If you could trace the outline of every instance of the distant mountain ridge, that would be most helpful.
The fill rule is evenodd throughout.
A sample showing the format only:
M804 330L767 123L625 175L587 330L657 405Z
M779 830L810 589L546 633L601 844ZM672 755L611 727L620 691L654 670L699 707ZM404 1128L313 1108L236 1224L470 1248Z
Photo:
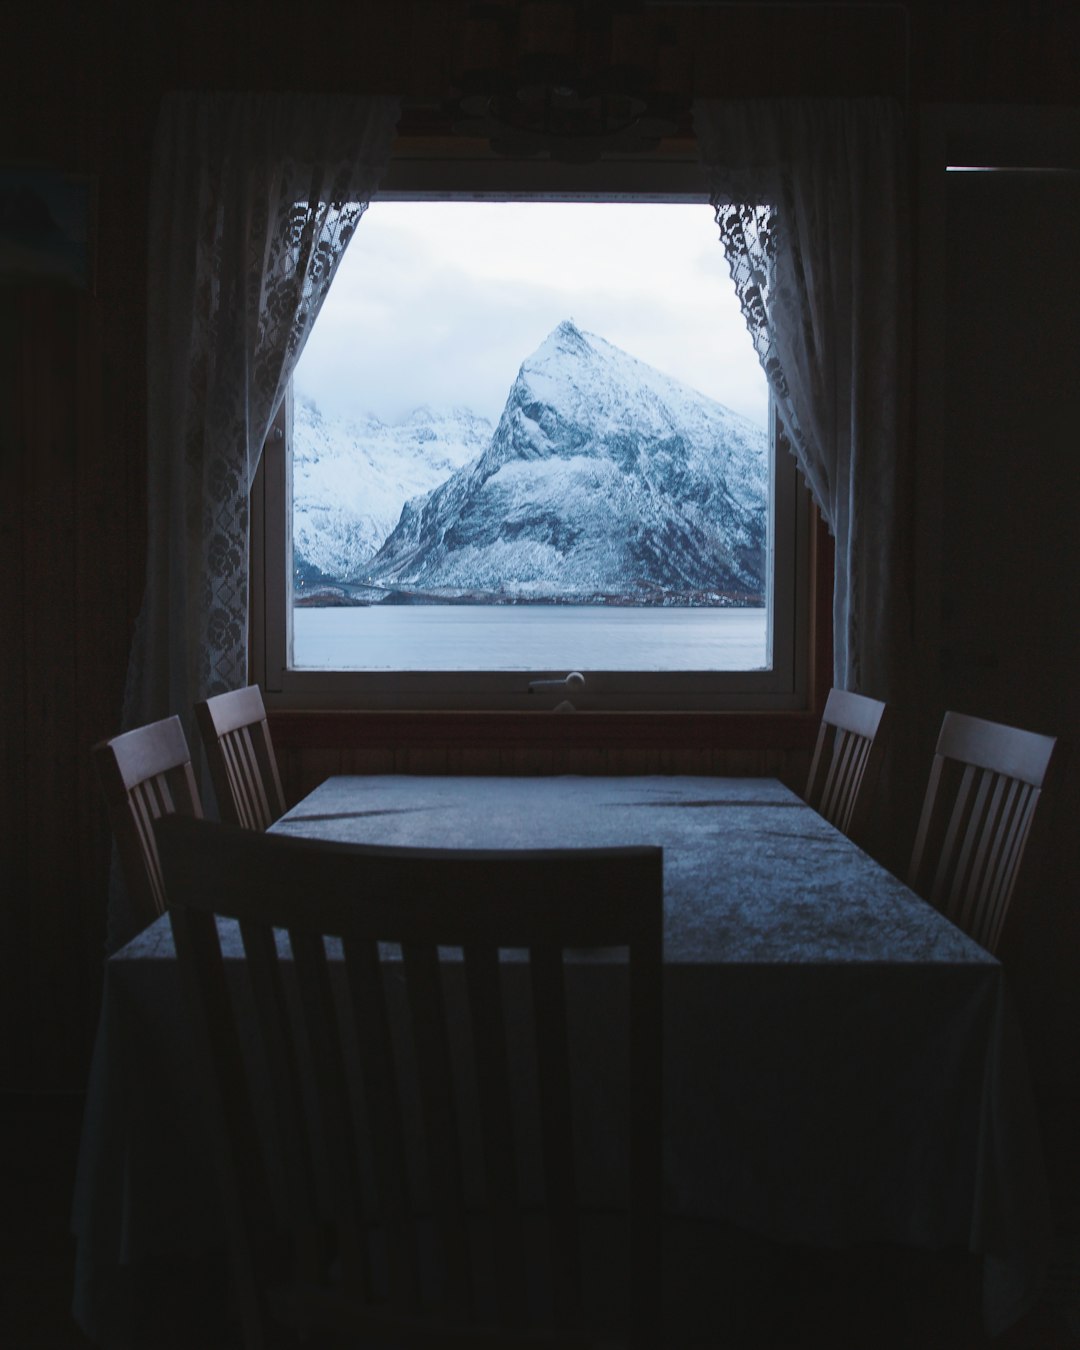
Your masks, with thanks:
M637 603L661 602L666 595L712 603L763 604L768 487L767 441L762 428L567 320L560 324L520 368L493 436L483 452L425 495L407 502L394 529L364 571L363 581L387 590L525 600L622 598Z
M388 424L374 417L348 420L325 416L311 398L298 397L294 402L292 444L294 572L300 580L346 582L358 577L398 522L405 500L427 493L465 463L477 457L491 440L491 422L464 407L438 412L420 406L400 423Z

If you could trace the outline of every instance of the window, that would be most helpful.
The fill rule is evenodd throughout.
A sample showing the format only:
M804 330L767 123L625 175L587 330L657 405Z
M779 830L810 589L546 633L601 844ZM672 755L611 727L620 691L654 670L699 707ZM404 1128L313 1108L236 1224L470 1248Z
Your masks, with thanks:
M581 671L571 695L575 706L608 709L800 707L805 685L807 512L791 456L776 450L767 390L738 310L708 204L691 193L450 193L415 189L382 193L358 228L295 375L290 409L269 441L255 503L254 671L271 699L287 706L542 708L566 695L551 682Z

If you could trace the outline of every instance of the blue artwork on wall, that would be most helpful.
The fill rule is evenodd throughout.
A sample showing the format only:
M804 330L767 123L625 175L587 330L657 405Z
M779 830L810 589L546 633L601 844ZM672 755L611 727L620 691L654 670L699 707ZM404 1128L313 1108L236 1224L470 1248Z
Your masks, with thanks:
M37 167L0 167L0 283L13 284L51 282L89 289L92 285L91 249L92 179Z

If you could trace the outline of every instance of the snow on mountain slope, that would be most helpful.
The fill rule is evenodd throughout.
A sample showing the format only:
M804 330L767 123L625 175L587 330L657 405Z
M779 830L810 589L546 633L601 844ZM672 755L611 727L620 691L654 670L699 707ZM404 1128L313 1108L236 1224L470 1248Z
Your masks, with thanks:
M399 522L365 572L374 584L408 590L500 593L511 599L603 595L655 602L667 594L761 604L763 598L768 488L767 440L762 428L566 320L523 362L488 449L424 497L407 502Z
M292 451L294 512L293 521L294 569L343 581L351 580L365 567L397 523L405 500L430 491L465 463L477 457L490 442L492 427L488 420L460 407L440 414L425 407L417 408L403 423L388 425L374 418L352 423L323 415L311 399L296 398L293 414Z

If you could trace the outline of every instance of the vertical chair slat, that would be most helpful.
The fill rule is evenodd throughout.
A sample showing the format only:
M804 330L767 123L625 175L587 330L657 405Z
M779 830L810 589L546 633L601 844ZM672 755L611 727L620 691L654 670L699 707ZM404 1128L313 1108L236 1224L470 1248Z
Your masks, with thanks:
M263 728L242 728L241 734L245 749L245 759L250 774L252 798L262 819L273 820L275 813L270 801L265 773L256 748L256 738Z
M271 820L272 816L249 728L242 726L225 739L224 743L231 751L237 795L247 811L247 828L260 828L259 822Z
M243 791L239 780L235 754L234 739L231 735L225 735L220 738L219 748L221 759L225 769L231 802L231 810L236 818L236 822L244 828L253 828L247 796ZM226 812L219 801L219 808L224 816Z
M516 1159L515 1126L508 1068L506 1029L497 949L489 945L464 948L483 1143L487 1208L492 1216L496 1289L502 1320L508 1325L516 1325L525 1319L527 1294L524 1277L525 1260Z
M849 832L853 821L859 798L868 775L871 758L874 748L873 743L865 739L860 741L856 761L855 772L849 793L846 814L846 827Z
M940 854L946 820L942 812L930 809L930 804L938 802L945 794L945 779L952 771L952 767L941 757L935 757L932 763L925 801L916 830L908 876L908 885L930 897L925 873L927 869Z
M949 903L952 891L952 879L955 875L961 842L965 836L977 787L978 771L974 766L968 765L963 767L952 810L946 825L943 842L931 890L931 898L935 904L943 907Z
M300 990L299 1002L304 1029L306 1058L314 1073L321 1140L332 1182L332 1195L343 1279L361 1287L371 1298L372 1288L366 1239L361 1235L359 1224L364 1211L357 1155L354 1149L353 1113L343 1066L343 1050L326 960L325 944L321 937L290 927L289 934Z
M1006 911L1007 879L1005 875L1011 840L1014 835L1018 814L1023 812L1024 804L1031 789L1015 780L1001 777L1001 797L996 828L988 833L985 863L977 906L982 918L979 940L991 950L996 947Z
M1018 866L1020 856L1025 845L1039 794L1035 788L1026 784L1020 786L1011 815L1003 832L1000 865L1003 886L1008 885Z
M827 754L828 758L825 762L823 783L819 791L816 806L827 819L832 819L834 811L834 796L839 770L839 750L842 744L842 729L827 726L823 724L820 731L820 748L823 755Z
M437 950L433 946L410 943L401 946L417 1062L433 1212L447 1274L447 1301L459 1317L472 1314L476 1303L470 1246L462 1237L467 1231L458 1122L443 997L441 973Z
M311 1135L305 1115L297 1045L288 1008L274 933L268 924L247 920L240 925L256 1018L270 1077L273 1110L286 1165L287 1201L296 1238L298 1269L303 1279L317 1280L320 1266L320 1230L318 1192L311 1164L313 1155Z
M958 803L958 811L962 813L963 824L957 821L958 829L955 847L955 863L949 880L947 897L943 906L945 912L961 926L967 928L971 925L975 883L973 870L980 840L988 827L988 813L994 777L991 773L970 767L971 780L966 798L962 806Z
M244 729L239 729L226 739L225 743L231 752L234 774L235 787L247 817L247 828L256 828L254 821L259 819L258 810L258 797L254 786L251 766L247 761Z
M244 760L244 744L242 731L235 731L221 737L221 751L228 773L228 778L240 824L245 828L258 828L259 816L256 809L256 799L252 785L250 771Z
M977 904L978 930L972 934L988 949L994 949L1000 937L1007 908L1007 898L1011 883L1009 864L1018 816L1023 814L1025 802L1030 789L1025 785L1003 779L1004 786L999 819L987 851L986 870Z
M1040 791L1031 785L1017 780L1008 780L1008 792L995 842L996 862L995 870L999 872L1007 870L1010 859L1025 837Z
M865 740L851 735L849 752L847 758L847 770L838 804L838 824L843 831L849 832L864 774L871 744Z
M836 808L835 797L841 774L841 762L844 734L840 728L823 729L830 752L826 773L817 808L828 819L835 822Z
M853 744L853 738L842 729L836 729L832 761L826 786L826 791L822 801L822 813L839 827L843 819L846 790L849 784L850 762Z
M266 1235L269 1231L269 1190L259 1150L251 1145L259 1136L248 1089L249 1082L226 978L216 923L213 914L177 908L169 913L178 958L189 973L188 1017L200 1064L204 1069L203 1096L215 1125L212 1138L216 1154L216 1170L233 1263L234 1285L247 1345L255 1350L268 1345L268 1313L256 1273L263 1261Z
M405 1128L385 994L385 987L377 943L345 939L344 946L348 987L361 1070L367 1126L373 1155L379 1217L385 1226L388 1258L388 1289L391 1302L405 1312L419 1313L422 1293L417 1247L410 1220L410 1180L405 1145Z
M156 819L163 815L172 813L176 808L170 791L167 774L163 773L148 779L138 786L137 791L144 799L150 819Z
M158 914L165 911L165 894L153 831L153 821L166 813L157 806L151 783L139 783L130 792L130 809L134 832L144 859L148 882Z
M992 793L985 812L985 826L977 843L971 870L971 902L976 912L981 912L991 901L995 869L1004 837L1007 830L1017 785L1002 775L994 775Z
M570 1079L564 971L561 951L544 943L530 949L530 960L540 1096L540 1116L546 1209L549 1217L549 1248L556 1313L568 1322L581 1314L581 1253L574 1218L578 1200L570 1094Z
M856 775L858 738L849 732L841 730L837 733L840 746L835 766L835 783L833 795L833 810L838 823L843 822L847 814L847 805L849 794L857 790L857 780Z
M661 1288L650 1274L662 1268L661 1218L662 1192L660 1171L648 1165L648 1159L662 1150L662 1008L663 992L662 969L658 963L635 959L638 947L645 951L662 943L662 915L655 915L651 931L645 922L631 949L629 978L631 1077L630 1113L632 1122L630 1161L631 1212L637 1216L630 1229L630 1268L632 1312L631 1341L636 1350L651 1350L660 1342Z
M992 899L998 911L997 926L999 933L1004 921L1003 908L1011 894L1014 887L1030 829L1039 792L1029 785L1023 785L1022 790L1018 795L1012 818L1004 834L999 869L1000 873L999 882L993 893Z

